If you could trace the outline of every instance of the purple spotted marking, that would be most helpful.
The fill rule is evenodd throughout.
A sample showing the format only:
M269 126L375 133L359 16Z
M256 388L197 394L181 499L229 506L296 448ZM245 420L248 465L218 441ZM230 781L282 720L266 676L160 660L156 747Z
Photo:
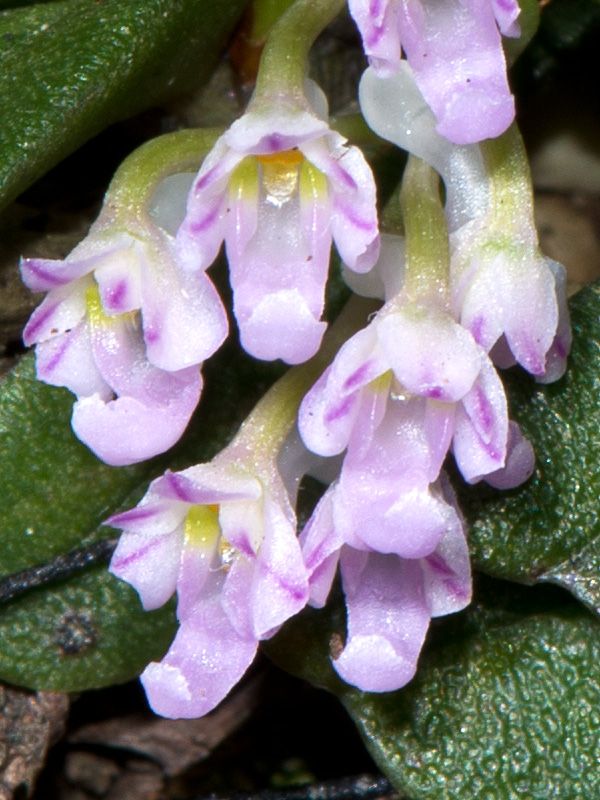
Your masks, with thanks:
M373 364L372 359L365 362L343 382L343 389L349 391L364 383L367 376Z
M124 303L127 297L128 287L126 280L120 280L113 286L109 286L104 293L106 308L115 311L122 311Z
M483 346L484 317L478 316L470 323L469 329L473 337L477 343Z
M444 581L444 584L447 589L449 593L460 599L464 599L468 598L470 594L470 590L466 589L462 584L453 580L449 579Z
M335 422L347 415L355 404L356 396L354 395L349 395L339 404L328 410L324 417L324 421L327 423Z
M555 340L554 345L555 352L558 356L558 357L562 359L567 357L568 353L568 348L560 337L557 336Z
M435 386L428 389L424 392L425 396L429 398L438 400L443 398L445 395L445 393L441 386Z
M384 33L385 29L383 26L373 26L369 34L365 37L365 41L366 49L371 50L375 48L380 41Z
M153 324L149 324L144 326L144 341L148 344L154 344L159 341L161 335L160 332L159 327Z

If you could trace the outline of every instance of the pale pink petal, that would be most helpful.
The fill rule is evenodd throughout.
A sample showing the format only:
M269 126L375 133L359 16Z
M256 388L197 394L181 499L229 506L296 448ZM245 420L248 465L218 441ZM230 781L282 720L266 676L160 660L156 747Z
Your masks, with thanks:
M254 632L258 638L268 637L275 629L305 606L308 600L308 573L303 560L294 524L282 511L278 504L266 498L264 509L264 538L257 557L250 598Z
M472 588L470 560L463 522L458 513L455 513L454 524L449 524L435 551L420 561L425 590L431 616L436 617L460 611L468 605L471 599ZM445 498L449 504L456 504L451 494ZM444 479L444 484L448 487L448 482Z
M326 326L320 320L324 305L324 296L328 267L328 231L310 230L306 237L305 218L300 212L298 193L279 204L262 196L259 202L259 213L256 231L243 250L239 251L236 241L230 248L230 236L227 240L227 250L230 266L230 278L234 294L234 309L240 330L242 346L255 357L266 359L281 358L289 363L300 363L311 357L317 350Z
M308 111L299 109L295 103L290 108L286 105L284 96L274 99L273 105L252 108L232 124L223 137L228 146L237 152L247 155L263 155L292 149L308 141L326 135L329 130L327 123Z
M243 500L248 498L257 499L261 493L261 485L255 478L240 474L233 470L219 467L212 461L208 464L201 464L176 473L167 470L165 474L152 483L152 490L159 497L169 500L175 500L189 504L204 505L215 505Z
M227 315L218 293L209 278L203 272L192 274L177 269L174 263L169 261L169 250L162 264L145 264L142 270L142 310L144 338L148 360L161 369L175 371L200 364L217 350L226 338L228 331Z
M361 402L360 389L384 374L390 368L378 347L375 327L371 325L354 335L343 345L332 364L307 394L300 407L298 424L301 437L309 449L323 456L337 455L346 448L352 433Z
M408 306L383 317L379 322L377 328L379 340L397 379L403 387L412 393L444 402L452 402L460 399L469 391L479 372L482 355L471 335L447 315L434 312L427 308Z
M34 311L24 329L23 340L27 346L44 341L54 336L70 331L82 320L86 312L85 290L90 284L85 280L78 283L52 290Z
M108 253L104 252L80 258L70 258L63 260L32 258L23 258L20 262L21 277L26 285L34 292L50 291L70 283L90 273L108 257L112 256L119 249L118 245L110 248Z
M288 364L297 364L305 362L317 352L327 326L312 314L303 297L295 288L269 294L250 311L246 306L243 313L237 313L241 344L250 355L263 360L281 359Z
M151 662L140 676L150 705L156 713L169 718L193 718L202 716L212 710L229 692L240 679L254 658L258 644L256 640L240 637L230 624L220 604L219 597L216 593L203 599L180 625L178 633L168 653L161 662Z
M399 0L349 0L349 10L358 28L362 38L364 50L374 68L382 74L386 74L398 65L401 55L401 46L398 13Z
M506 66L501 40L491 4L480 0L448 0L442 3L426 3L421 0L412 0L412 3L398 3L403 48L414 73L417 84L436 117L438 132L456 144L467 144L498 136L506 130L514 118L515 110L514 101L507 83Z
M159 535L140 533L125 533L120 538L111 560L109 571L120 579L130 584L138 593L145 611L158 608L168 601L175 591L177 581L179 561L183 540L182 528L176 528L171 531L165 530Z
M491 3L495 18L502 34L509 37L520 37L520 27L517 21L521 11L519 4L516 0L491 0Z
M203 601L203 595L206 582L210 575L210 570L218 567L215 556L220 542L216 539L205 542L190 541L186 539L182 544L176 583L178 599L177 606L177 616L179 621L185 620L193 611L196 604ZM157 574L160 574L160 566L157 566Z
M372 172L363 155L357 147L345 145L345 140L338 134L332 132L326 138L303 145L302 150L305 155L329 180L332 210L331 219L331 231L341 259L349 268L358 272L365 272L371 269L377 260L379 253L379 237L376 198L376 187Z
M544 373L535 377L540 383L551 383L561 378L567 368L567 358L571 348L572 340L572 334L569 311L567 303L567 278L565 268L557 262L550 259L545 259L548 266L554 276L556 289L556 296L558 307L558 322L554 340L546 354L546 361Z
M115 251L110 259L102 261L101 265L94 271L94 277L97 283L104 312L109 315L125 313L139 309L141 305L140 267L143 256L143 248L132 240L130 245Z
M78 396L100 395L104 399L109 399L112 395L112 391L99 372L93 359L88 326L82 320L71 331L57 335L45 341L38 343L35 353L37 378L46 383L57 386L64 386Z
M332 664L344 680L364 691L377 692L392 691L402 687L413 678L430 619L419 562L371 553L363 567L363 554L359 554L357 564L355 551L346 549L342 552L341 567L348 617L348 638L341 654Z
M305 565L309 575L309 589L310 595L309 602L313 607L322 608L326 603L336 572L340 549L344 543L340 530L335 526L333 517L332 500L336 488L334 484L326 492L317 505L310 518L299 537Z
M184 521L189 508L184 504L166 501L156 495L154 488L158 481L153 481L148 492L136 507L112 516L106 520L105 524L115 528L119 528L129 533L142 535L152 538L176 530Z
M161 373L155 388L152 380L146 380L140 398L125 395L106 403L97 395L79 399L73 407L72 425L75 433L100 459L114 466L121 466L145 460L165 451L175 444L183 433L199 400L202 384L201 376L198 370L191 368L176 373Z
M552 345L558 325L558 311L555 278L544 258L528 248L523 248L519 256L502 253L486 260L476 258L465 276L460 278L467 286L460 309L461 323L470 330L483 348L489 351L503 332L506 337L507 344L518 362L533 375L542 375L545 369L546 355Z
M227 223L227 186L231 173L243 158L243 154L231 151L221 136L204 161L189 193L186 215L176 235L176 247L180 262L184 268L193 271L205 270L211 265L218 255L225 234Z
M482 361L482 369L472 389L464 398L457 410L453 446L454 457L464 478L469 482L475 482L483 476L495 471L505 464L508 430L507 404L503 385L489 359Z
M508 435L506 461L505 466L496 471L486 474L484 478L486 482L498 489L504 490L513 488L520 485L530 478L535 468L535 454L530 441L523 436L517 423L510 421Z

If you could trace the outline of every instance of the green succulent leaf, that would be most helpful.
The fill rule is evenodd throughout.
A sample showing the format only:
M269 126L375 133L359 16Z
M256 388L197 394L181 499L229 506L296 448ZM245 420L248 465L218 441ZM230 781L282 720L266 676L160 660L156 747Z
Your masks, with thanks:
M143 0L90 2L86 0L59 0L0 11L0 106L3 110L0 132L0 207L6 204L59 161L110 124L135 114L177 93L197 87L209 77L221 50L247 0Z
M511 414L534 445L536 456L536 469L532 478L523 486L508 492L500 492L480 486L470 488L457 484L461 505L469 525L469 539L475 568L495 576L525 583L552 582L565 587L593 610L600 614L600 520L597 509L600 489L600 283L580 291L571 301L574 342L566 374L559 382L545 386L536 384L518 369L505 376Z
M486 580L470 610L436 624L421 659L416 678L404 689L393 693L367 694L342 683L332 669L328 656L332 642L343 640L345 629L342 609L308 612L290 624L266 647L269 655L287 670L335 693L347 708L375 761L403 796L416 800L478 800L482 798L543 800L552 797L586 800L600 795L600 773L597 768L600 722L600 628L595 618L557 589L527 589Z
M124 682L138 675L149 661L160 659L167 650L176 629L175 615L172 605L153 612L143 611L134 590L108 573L105 565L99 565L63 583L32 591L21 599L5 605L0 614L0 635L3 645L0 651L0 674L3 681L53 691L79 691Z

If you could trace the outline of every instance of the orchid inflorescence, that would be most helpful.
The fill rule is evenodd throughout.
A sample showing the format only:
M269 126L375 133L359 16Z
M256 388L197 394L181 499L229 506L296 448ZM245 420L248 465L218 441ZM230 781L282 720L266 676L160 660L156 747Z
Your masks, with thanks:
M366 691L394 691L412 679L431 618L462 610L471 600L471 575L465 525L444 466L450 451L462 478L506 490L527 480L534 468L533 448L510 417L498 369L518 364L542 382L561 377L570 345L563 267L541 255L533 220L531 184L507 80L502 38L521 36L516 0L348 0L370 62L359 87L361 112L372 131L408 152L408 163L379 230L375 179L363 154L329 124L326 96L307 76L307 56L314 40L344 6L343 0L296 0L272 26L248 109L227 131L185 131L158 138L130 156L114 177L103 210L86 238L64 261L23 258L22 275L30 289L48 293L25 327L25 343L36 345L37 378L75 393L72 423L76 435L109 465L122 466L165 452L182 436L202 394L201 366L228 337L228 315L208 272L224 241L241 346L254 358L295 364L263 397L229 445L211 461L154 479L140 504L107 520L123 532L109 569L136 589L146 610L159 608L176 593L179 630L164 660L148 665L141 678L154 711L169 717L198 717L216 706L246 671L259 645L305 607L327 604L338 568L347 609L347 638L331 662L343 680ZM356 296L327 332L323 315L332 241ZM200 162L182 221L157 206L155 197L168 176L188 172ZM296 504L301 478L328 474L327 486L302 531L297 531Z

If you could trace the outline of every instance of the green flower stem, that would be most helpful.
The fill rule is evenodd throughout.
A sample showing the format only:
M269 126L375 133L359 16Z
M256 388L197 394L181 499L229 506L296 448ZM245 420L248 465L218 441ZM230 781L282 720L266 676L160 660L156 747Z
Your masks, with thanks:
M309 51L316 38L344 7L346 0L298 0L292 5L273 27L264 49L257 79L255 94L255 100L283 93L304 99L304 82L306 74Z
M401 186L400 197L406 241L406 272L405 291L414 301L433 294L441 295L447 292L449 276L449 248L447 227L440 194L439 177L431 167L420 159L410 156L406 166Z
M480 145L490 184L490 207L487 215L493 226L499 233L516 232L520 230L533 230L533 192L528 161L524 145L516 124L514 122L509 129L498 138L484 141Z
M222 131L214 128L185 130L163 135L149 141L130 154L120 166L114 176L108 189L105 200L105 210L116 220L136 218L146 221L147 207L159 183L167 176L181 172L196 171Z
M260 43L264 42L269 34L273 26L288 9L293 4L294 0L254 0L250 7L251 16L251 28L249 37L253 42Z
M343 343L366 323L368 317L377 307L373 301L354 296L349 301L325 335L321 349L310 361L291 369L268 390L255 407L240 429L232 444L236 449L240 447L255 457L275 458L295 423L298 409L303 397L330 362Z

